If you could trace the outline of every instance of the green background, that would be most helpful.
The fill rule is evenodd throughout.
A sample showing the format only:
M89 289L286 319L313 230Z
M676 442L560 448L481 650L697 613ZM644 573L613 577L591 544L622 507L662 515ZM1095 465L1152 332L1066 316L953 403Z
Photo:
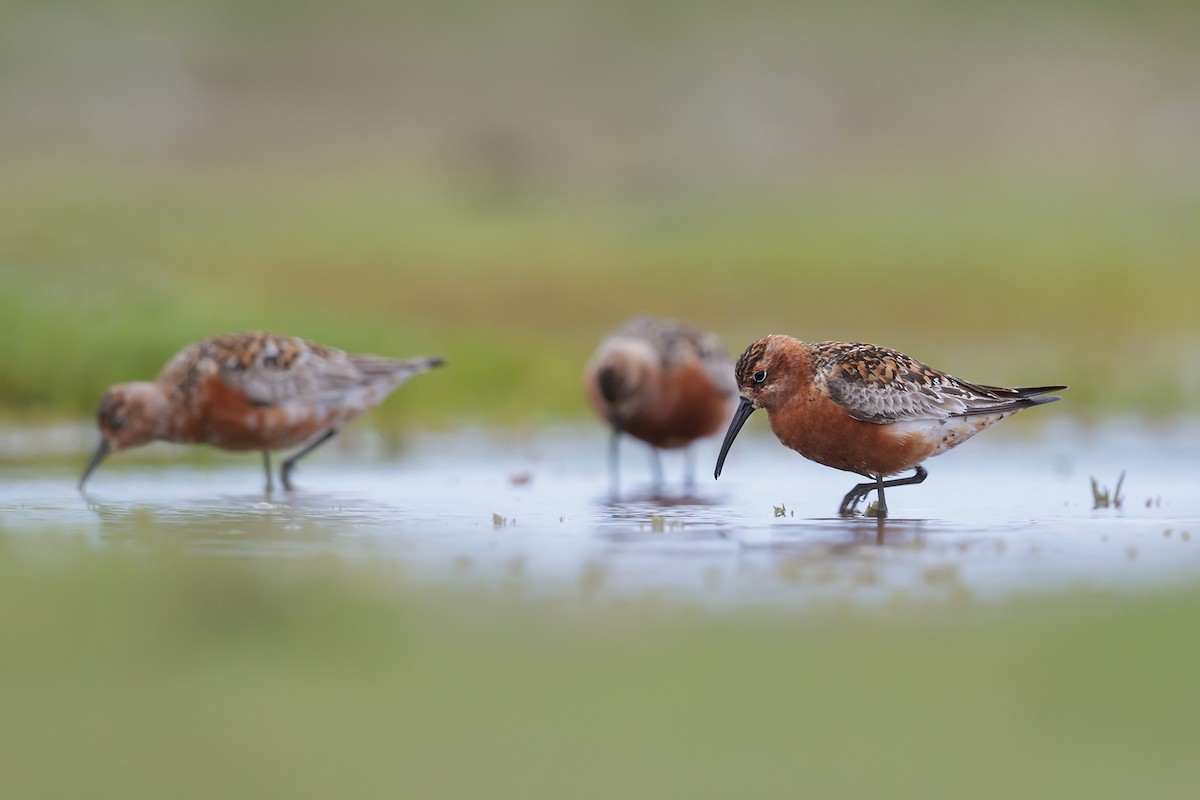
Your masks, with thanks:
M599 338L635 312L675 316L718 331L734 354L765 333L885 343L975 382L1069 385L1075 414L1196 410L1200 279L1200 137L1194 4L994 3L686 3L482 2L420 3L156 3L114 0L78 6L10 1L0 12L0 171L0 412L23 419L88 415L108 384L151 377L171 354L191 341L221 332L267 328L362 352L445 355L453 367L412 384L371 417L377 425L538 422L583 414L579 373Z

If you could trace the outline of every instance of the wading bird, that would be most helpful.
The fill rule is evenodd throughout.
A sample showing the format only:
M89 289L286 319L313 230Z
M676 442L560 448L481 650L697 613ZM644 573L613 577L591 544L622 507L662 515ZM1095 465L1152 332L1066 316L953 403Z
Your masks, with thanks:
M771 429L782 444L821 464L867 477L871 482L856 485L843 499L838 513L853 516L859 503L872 491L877 491L877 516L888 516L884 489L923 482L928 474L921 463L958 445L984 429L1025 408L1061 399L1039 395L1068 388L1064 386L1006 388L969 383L927 366L898 351L868 344L835 342L805 343L789 336L772 335L752 343L736 362L735 376L742 399L730 423L713 474L719 478L728 450L745 421L758 408L766 409ZM891 480L884 478L914 469L912 476Z
M300 339L259 332L214 337L186 347L170 360L155 381L127 383L110 387L99 404L97 418L101 439L78 484L81 491L92 472L110 453L161 440L180 443L202 443L234 451L259 450L263 455L267 492L273 488L269 451L304 446L281 464L281 481L285 489L292 489L291 474L298 460L332 438L343 425L380 402L409 377L445 363L439 358L394 359L371 355L355 355Z
M731 411L736 392L731 361L718 336L677 321L641 316L633 318L601 342L585 371L586 394L599 415L611 426L610 469L615 483L618 473L618 439L623 432L654 447L656 480L663 479L657 449L686 448L697 439L717 433Z

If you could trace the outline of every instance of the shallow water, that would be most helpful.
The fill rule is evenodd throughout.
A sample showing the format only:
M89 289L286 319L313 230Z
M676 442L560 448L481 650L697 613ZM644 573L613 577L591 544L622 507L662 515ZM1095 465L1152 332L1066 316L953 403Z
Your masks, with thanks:
M297 492L264 494L259 459L251 455L207 469L169 460L153 465L111 459L95 475L85 496L73 489L80 465L31 468L14 462L0 469L0 523L6 532L29 536L58 531L83 533L98 546L171 546L248 558L326 554L381 563L419 581L498 589L518 596L581 604L655 600L722 606L760 606L789 609L967 598L988 600L1074 588L1135 589L1200 579L1200 493L1196 488L1200 427L1184 425L1156 431L1128 423L1086 429L1070 424L1028 431L992 431L929 463L926 483L887 492L893 519L840 519L832 513L856 478L807 462L767 436L760 425L737 440L720 481L711 479L717 441L698 446L695 483L683 482L684 458L664 457L666 482L654 486L647 449L627 440L622 450L622 486L614 492L607 469L607 436L594 428L559 429L528 436L479 431L416 438L399 457L365 456L371 436L364 433L305 461L296 475ZM1089 477L1111 487L1125 470L1122 508L1094 509Z

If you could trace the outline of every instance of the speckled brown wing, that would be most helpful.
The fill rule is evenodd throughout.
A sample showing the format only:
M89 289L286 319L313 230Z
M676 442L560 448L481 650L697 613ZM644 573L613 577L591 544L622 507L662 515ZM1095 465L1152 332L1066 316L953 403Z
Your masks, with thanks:
M406 369L410 363L372 356L356 356L295 337L288 337L265 333L228 334L205 340L185 349L168 364L159 380L169 383L185 403L202 381L215 375L228 388L241 391L252 404L263 406L277 406L289 403L316 404L339 401L360 388L383 385L393 387L418 370Z
M670 370L693 359L698 360L713 386L723 394L732 397L737 391L733 369L733 362L720 338L715 334L676 320L662 319L643 315L633 318L620 328L614 335L642 339L648 342L662 358L663 369Z
M696 330L693 345L697 356L701 362L713 386L722 394L731 398L737 395L738 391L734 369L734 363L720 338L715 334Z
M1003 413L1058 399L1032 396L1064 388L1060 386L1023 388L1013 389L972 384L930 367L898 351L869 344L828 342L814 344L814 377L818 384L823 383L830 397L857 419L877 423L941 420L951 417Z
M314 344L298 338L269 335L257 335L237 342L237 346L225 355L222 365L221 376L227 384L240 388L252 402L267 405L281 405L288 402L315 403L336 399L362 382L362 376L344 352Z

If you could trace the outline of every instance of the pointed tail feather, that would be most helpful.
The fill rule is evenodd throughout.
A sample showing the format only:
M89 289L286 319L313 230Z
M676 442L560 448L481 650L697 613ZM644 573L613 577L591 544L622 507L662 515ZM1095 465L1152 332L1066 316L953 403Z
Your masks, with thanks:
M1060 390L1068 388L1067 386L1048 386L1044 387L1024 387L1011 389L1000 387L980 387L1003 397L1013 397L1014 399L993 403L982 403L954 416L964 416L983 415L1009 412L1057 401L1063 398L1056 396L1040 396L1047 392Z
M964 381L959 381L983 394L990 394L1005 398L1024 398L1068 389L1067 385L1060 385L1033 387L1018 387L1014 388L981 384L970 384Z
M445 364L445 360L440 357L419 357L401 360L374 356L353 356L352 361L361 374L365 384L385 383L396 386L413 376Z
M1069 387L1065 385L1057 385L1055 386L1029 387L1019 387L1009 390L1021 397L1030 397L1064 390ZM1056 400L1061 398L1052 398Z

